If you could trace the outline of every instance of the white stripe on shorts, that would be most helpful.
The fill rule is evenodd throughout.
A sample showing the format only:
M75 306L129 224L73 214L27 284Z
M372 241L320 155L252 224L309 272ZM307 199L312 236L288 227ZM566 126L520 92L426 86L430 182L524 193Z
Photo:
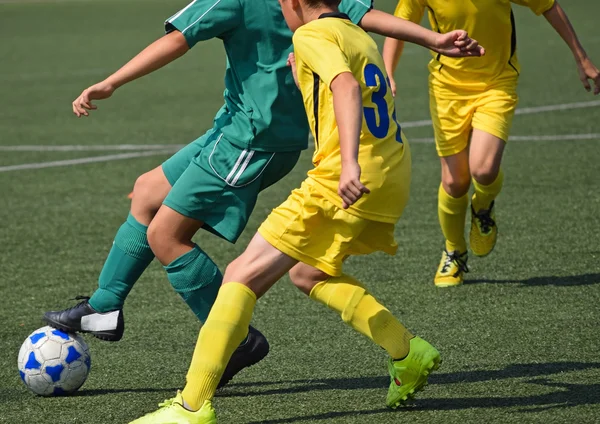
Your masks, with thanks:
M243 150L239 157L238 158L234 166L228 175L225 179L225 183L231 184L231 180L234 176L238 169L244 158L248 152L247 150Z
M230 184L233 186L235 186L241 176L246 169L248 165L254 154L254 151L249 151L248 155L247 155L245 160L239 171L232 182Z

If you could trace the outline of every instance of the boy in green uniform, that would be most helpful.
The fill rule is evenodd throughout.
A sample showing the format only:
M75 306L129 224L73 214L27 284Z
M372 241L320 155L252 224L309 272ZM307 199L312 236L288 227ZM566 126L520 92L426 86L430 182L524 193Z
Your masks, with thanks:
M99 287L90 298L69 309L45 313L44 319L51 325L66 331L89 332L102 340L119 341L124 332L123 304L132 287L155 257L163 264L172 285L203 323L206 319L220 287L222 275L210 257L191 240L200 227L234 243L242 232L253 209L259 192L278 181L294 167L301 150L307 148L308 126L302 107L302 98L286 65L288 55L292 52L291 33L284 21L278 2L269 0L196 0L166 21L167 34L149 46L118 71L105 80L86 89L73 103L73 112L78 116L85 116L96 107L91 101L109 98L117 88L162 67L183 55L198 42L217 37L223 41L227 57L225 103L215 118L213 128L155 169L143 175L136 181L130 215L118 231L99 278ZM368 24L376 32L414 42L448 55L472 56L481 54L476 45L461 31L442 35L371 9L370 2L363 0L343 0L341 8L356 23ZM221 382L225 383L238 371L261 360L268 352L268 343L260 332L250 327L249 335L234 354Z

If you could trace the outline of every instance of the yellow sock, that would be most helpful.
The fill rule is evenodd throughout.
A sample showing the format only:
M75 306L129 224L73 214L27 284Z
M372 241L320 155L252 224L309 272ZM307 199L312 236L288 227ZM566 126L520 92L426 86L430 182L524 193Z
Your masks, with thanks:
M438 196L438 213L441 229L446 241L446 249L450 252L457 250L462 253L467 250L466 242L464 234L465 220L468 207L468 195L466 194L459 198L455 198L449 195L444 189L442 184L440 184Z
M503 185L504 174L501 169L495 181L489 185L483 185L479 183L474 179L473 180L475 191L472 198L472 203L473 207L476 212L489 209L491 204L500 193Z
M342 320L362 334L368 337L388 352L393 359L403 359L409 352L410 341L414 336L384 307L371 295L367 293L364 287L355 279L346 275L338 277L333 277L316 285L311 291L310 297L315 300L326 305L341 314Z
M201 329L187 376L187 382L182 394L185 401L192 409L197 410L201 408L205 400L212 399L226 366L235 350L247 335L249 326L256 300L256 294L247 287L238 283L227 283L220 288L217 298L205 323Z

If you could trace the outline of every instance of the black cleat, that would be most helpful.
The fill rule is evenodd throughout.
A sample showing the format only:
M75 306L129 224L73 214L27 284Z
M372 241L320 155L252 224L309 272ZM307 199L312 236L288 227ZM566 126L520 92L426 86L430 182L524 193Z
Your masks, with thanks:
M269 354L269 343L263 334L259 331L251 326L250 326L247 340L244 344L239 346L234 352L225 370L217 388L220 388L224 386L238 373L243 369L251 366L259 362Z
M93 309L89 303L89 297L78 296L74 300L84 300L73 307L60 311L51 311L44 314L43 320L50 326L66 332L75 332L90 333L101 340L108 341L118 341L122 338L124 331L124 319L122 309L112 311L105 313L100 313Z

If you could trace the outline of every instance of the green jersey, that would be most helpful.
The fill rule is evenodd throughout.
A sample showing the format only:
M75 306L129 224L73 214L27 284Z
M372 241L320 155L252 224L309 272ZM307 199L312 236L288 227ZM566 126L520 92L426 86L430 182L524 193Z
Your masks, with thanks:
M307 148L308 138L308 125L301 94L295 85L290 68L286 64L288 56L292 51L292 34L285 22L277 0L195 0L165 22L167 32L178 30L184 35L190 47L201 41L217 37L223 41L227 57L227 67L225 77L224 105L215 118L215 125L231 143L245 149L270 152L295 151ZM371 7L371 0L342 0L340 10L348 15L357 25Z

